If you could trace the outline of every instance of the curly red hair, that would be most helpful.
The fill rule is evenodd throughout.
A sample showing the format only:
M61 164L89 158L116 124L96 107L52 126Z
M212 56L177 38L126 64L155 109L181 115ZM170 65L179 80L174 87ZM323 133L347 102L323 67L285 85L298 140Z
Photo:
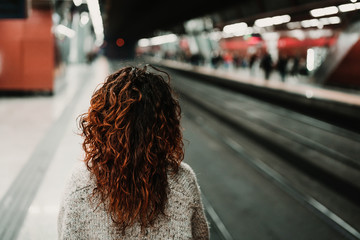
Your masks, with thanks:
M176 173L184 156L183 149L182 133L180 127L180 120L181 110L178 102L174 97L169 84L170 78L168 74L152 66L152 68L162 73L148 72L146 65L144 68L130 67L125 67L107 77L105 83L93 94L88 112L80 116L80 128L84 137L83 148L85 152L85 162L89 171L96 180L96 187L93 191L92 197L97 196L100 202L104 204L114 223L125 233L125 229L138 221L143 229L153 224L159 214L165 214L165 207L168 197L168 182L167 175L169 170ZM166 81L162 75L168 76Z

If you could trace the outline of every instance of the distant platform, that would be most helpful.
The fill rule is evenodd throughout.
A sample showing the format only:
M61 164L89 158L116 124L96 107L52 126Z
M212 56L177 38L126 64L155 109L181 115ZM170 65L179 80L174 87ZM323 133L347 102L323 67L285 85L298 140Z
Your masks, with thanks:
M344 89L334 89L304 82L287 81L283 82L279 79L272 79L266 80L258 76L253 76L235 71L223 69L215 69L205 66L196 66L178 61L150 58L146 60L154 64L167 68L182 72L182 73L195 75L201 78L197 78L223 87L227 87L234 90L254 95L254 96L273 100L279 102L296 105L302 108L306 108L331 114L355 120L360 120L360 93L353 91L348 91Z

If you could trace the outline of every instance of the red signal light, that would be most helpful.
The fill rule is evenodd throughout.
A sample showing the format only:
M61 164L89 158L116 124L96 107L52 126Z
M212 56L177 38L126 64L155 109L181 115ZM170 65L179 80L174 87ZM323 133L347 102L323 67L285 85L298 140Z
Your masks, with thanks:
M124 39L120 38L119 37L116 41L116 45L119 47L122 47L125 43Z

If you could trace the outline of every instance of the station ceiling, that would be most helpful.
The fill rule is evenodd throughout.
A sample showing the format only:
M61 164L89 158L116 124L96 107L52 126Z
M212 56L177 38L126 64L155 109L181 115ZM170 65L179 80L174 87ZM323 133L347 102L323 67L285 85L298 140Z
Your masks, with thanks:
M355 0L221 0L217 1L199 0L185 0L179 1L157 0L99 0L101 12L104 24L104 30L106 50L106 54L111 57L133 56L137 40L164 34L171 32L177 34L185 34L184 23L189 20L197 18L205 17L212 20L213 28L209 29L218 28L220 31L225 25L238 22L246 22L249 26L253 26L256 19L286 14L291 15L291 21L300 21L313 18L309 12L311 9L344 4ZM32 4L38 7L50 2L55 4L55 9L66 9L70 8L75 11L87 11L87 5L82 3L80 10L73 4L73 0L32 0ZM125 43L120 49L116 44L120 37ZM275 27L274 31L283 30L286 26L283 24ZM360 20L360 15L355 11L352 16L356 15L357 20ZM333 28L338 28L342 25L346 25L346 20L345 23L338 24ZM349 22L349 16L343 16ZM81 0L85 3L88 0Z
M148 1L142 0L100 0L104 17L105 33L105 37L109 39L123 38L130 40L136 40L145 37L150 37L156 31L170 31L176 33L184 33L183 22L194 18L206 16L212 19L215 26L222 26L227 23L239 20L251 22L259 18L273 14L282 14L294 12L300 18L305 17L300 15L309 15L309 9L326 6L333 4L349 3L351 0L252 0L224 0L218 1L196 0L185 0L179 1L157 0Z

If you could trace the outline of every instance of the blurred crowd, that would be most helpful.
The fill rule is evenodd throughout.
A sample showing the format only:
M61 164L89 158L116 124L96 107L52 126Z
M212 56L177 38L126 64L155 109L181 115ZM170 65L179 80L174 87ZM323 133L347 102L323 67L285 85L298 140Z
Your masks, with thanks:
M306 58L296 55L288 55L284 53L280 53L278 57L274 58L268 51L260 51L250 54L241 54L237 52L223 51L216 51L212 52L210 58L207 58L199 52L195 54L191 54L190 51L180 51L174 52L166 51L159 56L158 51L156 54L149 52L144 54L152 56L156 55L164 59L180 61L197 66L210 66L215 69L242 70L248 70L251 76L262 70L264 79L268 80L272 74L272 73L277 72L283 82L290 76L294 77L301 76L308 76L309 73L306 66Z

